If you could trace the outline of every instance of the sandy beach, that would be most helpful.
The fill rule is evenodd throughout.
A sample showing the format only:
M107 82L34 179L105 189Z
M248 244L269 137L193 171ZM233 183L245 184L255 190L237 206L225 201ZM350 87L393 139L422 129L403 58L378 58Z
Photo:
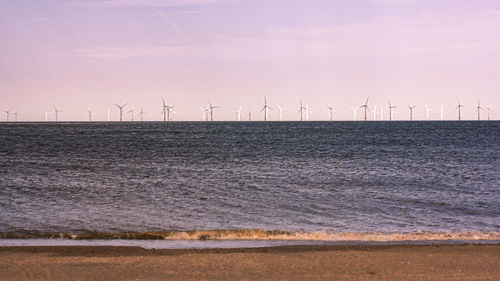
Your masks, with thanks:
M134 247L28 247L0 247L0 280L500 280L500 244L495 245L383 245L367 246L363 245L341 246L291 246L266 248L157 250Z

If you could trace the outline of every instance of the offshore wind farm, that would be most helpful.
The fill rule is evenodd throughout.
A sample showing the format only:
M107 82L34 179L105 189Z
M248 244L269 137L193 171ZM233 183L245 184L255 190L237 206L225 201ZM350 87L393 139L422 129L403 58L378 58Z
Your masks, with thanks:
M130 0L15 0L0 3L0 280L500 280L500 36L500 2L496 0Z

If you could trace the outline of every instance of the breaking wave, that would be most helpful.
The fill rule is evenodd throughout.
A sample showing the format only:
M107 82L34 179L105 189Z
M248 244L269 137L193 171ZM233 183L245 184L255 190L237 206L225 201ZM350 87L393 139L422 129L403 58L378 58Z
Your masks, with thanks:
M0 238L5 239L26 239L37 238L54 239L58 238L84 240L106 240L119 239L142 240L285 240L308 241L349 241L372 242L422 241L470 241L477 240L500 241L500 232L480 232L474 231L452 232L427 232L423 231L387 233L381 232L333 232L321 231L317 232L297 231L266 230L260 229L242 229L240 230L203 230L181 231L176 230L159 232L135 232L115 233L93 232L71 233L50 233L36 232L14 233L0 233Z

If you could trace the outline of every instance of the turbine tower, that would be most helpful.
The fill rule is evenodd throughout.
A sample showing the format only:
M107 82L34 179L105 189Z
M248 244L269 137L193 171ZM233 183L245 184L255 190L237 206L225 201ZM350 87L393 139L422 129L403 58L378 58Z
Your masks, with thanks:
M208 108L210 112L210 121L213 122L213 110L219 107L217 106L212 105L212 104L208 99Z
M377 104L375 104L373 112L373 121L376 121L377 119Z
M490 114L491 106L488 106L487 109L488 117L488 121L490 121Z
M90 108L88 109L87 109L89 121L90 123L92 120L92 111L94 111Z
M461 108L466 107L462 105L459 100L457 96L458 107L457 105L456 110L458 110L458 119L460 122L461 118Z
M111 120L111 112L109 108L108 107L107 114L107 121L110 122Z
M5 112L7 117L6 116L6 121L9 122L10 120L10 112L13 110L11 109L4 111Z
M18 113L17 108L15 112L14 111L15 122L19 121L18 120Z
M252 121L251 114L251 107L249 107L248 116L248 121Z
M271 110L273 110L267 103L266 97L264 97L264 104L262 109L261 112L264 111L264 121L267 121L268 117L268 109Z
M284 111L285 111L289 110L286 108L282 108L278 103L277 106L279 110L280 117L280 121L283 121L283 115Z
M48 115L52 112L48 112L44 111L45 121L46 122L48 122Z
M171 114L173 110L174 106L168 105L165 102L163 96L162 99L162 109L161 113L163 113L163 122L172 121L172 117Z
M413 109L417 108L416 107L416 105L411 105L407 104L408 107L410 111L410 121L412 121L413 117L412 119L413 113Z
M140 118L140 121L143 122L144 121L143 116L143 115L147 113L145 112L144 112L142 107L141 106L141 110L139 114Z
M134 119L134 110L132 107L132 109L127 112L127 113L131 113L131 120L133 123Z
M240 107L236 110L234 112L236 115L236 121L239 122L241 121L241 115L242 109L242 105L240 105Z
M304 110L307 110L307 108L303 106L301 99L299 99L299 102L300 104L298 113L300 114L300 121L303 121L303 118Z
M306 116L306 121L309 121L309 114L313 112L309 109L309 108L308 104L306 104L305 108L306 112L305 110Z
M433 109L429 107L426 103L424 103L426 110L426 120L429 121L430 119L430 111L433 111Z
M444 106L442 103L440 111L440 120L443 121L444 115Z
M58 110L54 105L55 116L56 120L54 121L58 122L58 113L60 112L64 112L62 110Z
M200 108L200 109L202 113L202 121L208 121L208 109L201 107Z
M480 101L478 98L478 104L476 108L476 110L478 114L478 119L476 120L480 121L480 110L484 110L485 109L480 106Z
M329 121L332 121L333 119L333 114L335 111L333 107L334 106L327 105L327 107L329 111Z
M369 112L369 109L367 105L368 103L369 97L367 97L365 104L364 104L358 107L360 108L364 108L364 121L367 121L367 109Z
M391 105L390 101L388 99L389 117L389 121L392 121L393 117L392 110L398 107Z
M359 107L354 107L350 106L350 107L353 111L353 121L357 121L357 109L358 111Z
M126 103L122 105L121 106L115 103L115 105L119 108L120 112L120 117L119 121L122 122L122 118L123 108L129 103Z

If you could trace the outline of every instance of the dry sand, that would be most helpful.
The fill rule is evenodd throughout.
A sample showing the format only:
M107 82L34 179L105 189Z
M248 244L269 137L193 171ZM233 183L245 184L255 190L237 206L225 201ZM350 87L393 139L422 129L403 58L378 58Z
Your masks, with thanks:
M494 245L438 245L314 246L293 246L247 249L161 250L151 250L133 247L0 247L0 280L500 280L500 244Z

